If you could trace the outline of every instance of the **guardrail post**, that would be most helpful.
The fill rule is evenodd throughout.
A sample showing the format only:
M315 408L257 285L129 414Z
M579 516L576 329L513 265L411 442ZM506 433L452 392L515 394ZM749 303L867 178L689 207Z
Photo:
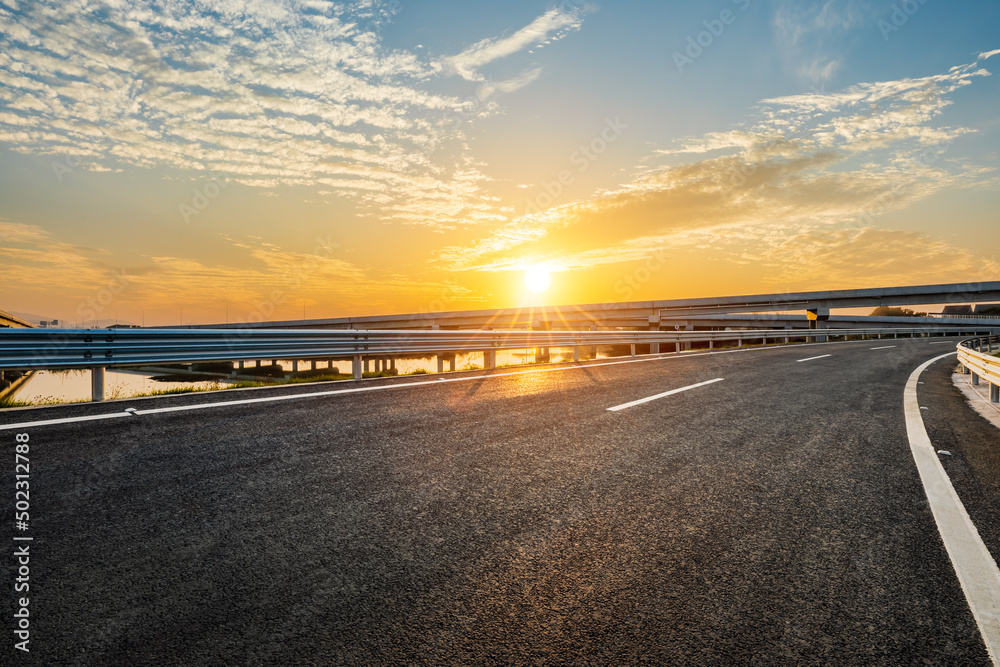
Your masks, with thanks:
M574 363L579 362L579 346L573 346L573 359Z
M358 380L362 379L363 368L362 363L362 355L354 355L352 358L352 371L354 380Z
M684 351L688 351L692 349L692 344L689 339L685 339L681 347ZM683 331L694 331L694 325L686 322L683 326Z
M1000 403L1000 386L990 383L990 399L992 403Z
M636 355L636 346L634 343L630 345L630 356L635 357Z
M496 369L496 351L491 349L492 350L485 350L483 354L484 354L484 369Z
M105 398L105 367L95 367L91 369L92 389L92 402L102 402Z
M437 373L444 373L444 359L442 354L436 355L437 367Z

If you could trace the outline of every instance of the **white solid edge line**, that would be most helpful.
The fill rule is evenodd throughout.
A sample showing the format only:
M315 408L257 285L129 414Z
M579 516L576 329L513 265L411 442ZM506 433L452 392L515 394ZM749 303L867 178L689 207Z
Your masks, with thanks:
M917 398L917 388L919 375L932 363L957 353L951 352L931 359L922 364L911 373L904 390L904 410L909 444L932 512L943 542L980 631L993 664L1000 665L1000 570L981 538L942 465L925 429Z
M795 360L798 362L802 362L814 360L832 356L831 354L826 354L824 355L816 356L808 358Z
M892 346L885 346L869 348L872 350L878 350L894 348L897 347L894 345L890 345Z
M617 411L668 396L692 389L715 383L724 380L723 377L714 379L675 389L655 395L633 401L612 407L607 408L608 411Z
M645 355L641 358L581 365L570 365L553 368L535 368L530 370L453 378L437 378L433 380L418 382L411 382L294 394L228 401L217 401L209 403L112 413L7 424L0 424L0 431L60 424L138 416L142 415L217 407L314 397L421 386L434 385L440 382L460 382L537 373L560 372L585 368L676 359L684 359L709 355L748 353L788 349L782 346L773 347L741 348L681 354L665 353L657 355ZM796 344L795 348L804 346L854 344L862 341L839 341L834 343L808 343ZM265 391L281 387L258 387L243 391Z
M582 365L570 365L553 368L537 368L528 370L453 378L438 378L432 380L347 388L315 392L300 393L225 401L217 401L206 403L108 413L93 415L7 424L0 424L0 431L99 420L131 417L174 412L190 411L218 407L253 404L307 398L415 387L431 385L438 386L442 383L463 382L530 374L559 372L589 368L675 359L685 359L713 354L732 354L754 352L777 348L740 348L737 349L679 355L674 354L646 355L642 358ZM259 389L272 389L276 387L265 387Z

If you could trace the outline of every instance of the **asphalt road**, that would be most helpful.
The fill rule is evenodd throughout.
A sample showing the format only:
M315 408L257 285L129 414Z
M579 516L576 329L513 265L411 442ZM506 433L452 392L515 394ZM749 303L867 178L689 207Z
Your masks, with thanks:
M0 424L137 409L140 416L30 427L31 513L31 546L31 653L18 652L8 631L3 664L62 665L534 664L767 665L988 665L989 659L931 515L906 438L902 396L908 374L923 361L954 349L921 339L787 347L529 372L497 371L382 380L0 412ZM951 452L944 465L993 555L1000 550L1000 432L976 415L948 382L954 356L925 371L919 395L933 443ZM141 415L144 409L397 383L406 387ZM14 433L0 430L5 445L3 537L14 545ZM15 559L1 559L8 628L13 628ZM724 380L613 412L610 407L716 378Z

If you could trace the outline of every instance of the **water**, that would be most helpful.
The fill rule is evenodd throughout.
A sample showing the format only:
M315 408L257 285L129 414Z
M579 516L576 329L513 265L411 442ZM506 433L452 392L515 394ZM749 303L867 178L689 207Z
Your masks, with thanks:
M68 370L64 371L38 371L24 384L19 388L11 398L32 403L48 403L82 401L89 401L91 397L91 375L89 370ZM208 381L194 378L190 381L176 381L177 376L172 377L173 381L159 381L152 378L157 374L107 369L105 380L105 395L106 399L127 398L158 391L181 388L214 389L225 387L232 380L222 379ZM437 359L435 354L419 358L396 358L396 369L399 375L405 375L420 371L435 373L437 369ZM497 366L515 366L533 363L535 358L534 349L524 350L497 350ZM456 354L455 370L464 370L483 367L483 354L479 352ZM550 348L550 358L552 362L573 361L572 349ZM343 374L353 374L352 363L348 361L335 361L334 366ZM290 374L292 370L292 360L278 360L279 365ZM309 370L309 361L300 361L299 370ZM319 369L324 371L327 362L318 362ZM602 350L598 358L608 357ZM248 370L254 362L246 363ZM267 365L271 360L262 360ZM582 352L590 348L581 348ZM369 367L374 370L374 363Z
M37 403L89 401L91 397L91 374L89 370L68 370L64 371L38 371L16 391L12 398L16 400ZM185 387L206 388L215 388L222 383L215 381L176 382L162 382L154 380L149 374L127 371L117 371L108 369L105 378L105 397L109 399L131 397L152 392Z

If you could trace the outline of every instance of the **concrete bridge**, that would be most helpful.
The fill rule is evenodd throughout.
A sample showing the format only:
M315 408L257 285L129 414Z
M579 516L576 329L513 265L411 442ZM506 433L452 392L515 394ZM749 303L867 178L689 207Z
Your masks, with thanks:
M1000 282L987 282L734 296L684 299L442 312L419 312L405 314L224 324L188 325L175 328L395 329L496 329L525 328L545 330L623 327L656 330L662 328L693 328L697 326L741 326L740 322L750 321L742 315L729 321L715 319L722 315L796 311L802 314L798 318L782 316L756 326L770 326L781 320L782 326L824 328L831 320L842 326L879 326L886 318L877 319L858 316L850 319L843 316L830 318L830 310L836 308L873 308L879 306L906 306L932 304L977 303L1000 301ZM901 321L899 326L983 324L982 318L959 318L954 320L938 318L887 318Z
M0 371L0 399L13 394L21 385L25 383L32 373L15 370L8 370L6 371ZM4 311L0 310L0 328L35 328L33 324Z
M31 323L5 311L0 310L0 328L35 328L35 326Z

